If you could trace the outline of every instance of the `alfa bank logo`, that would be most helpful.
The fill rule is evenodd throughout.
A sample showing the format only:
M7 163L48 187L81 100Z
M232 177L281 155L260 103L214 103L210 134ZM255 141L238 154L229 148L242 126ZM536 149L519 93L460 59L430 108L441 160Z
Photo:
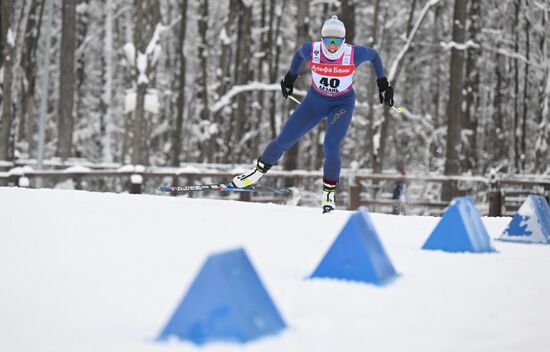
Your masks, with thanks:
M312 71L319 74L334 74L342 76L346 75L350 75L354 72L353 71L352 67L348 67L331 65L317 65L313 64L311 67Z

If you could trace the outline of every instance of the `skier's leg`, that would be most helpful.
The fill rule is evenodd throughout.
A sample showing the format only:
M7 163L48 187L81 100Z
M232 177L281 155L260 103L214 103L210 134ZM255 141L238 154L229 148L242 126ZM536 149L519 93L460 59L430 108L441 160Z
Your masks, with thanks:
M350 125L354 106L354 101L341 105L331 111L328 117L327 125L327 129L324 141L324 154L325 158L324 163L323 191L322 202L323 213L329 212L335 209L335 195L336 187L339 181L341 165L340 154L340 146L345 136Z
M309 131L317 125L322 119L325 116L319 108L322 103L319 99L308 95L301 105L294 111L286 122L278 136L268 144L260 158L265 164L274 165L282 157L283 153L291 147Z
M232 181L235 186L241 188L256 184L273 165L277 162L285 151L293 145L306 133L318 124L322 118L322 114L318 113L319 102L315 103L315 98L307 97L302 103L290 116L279 135L272 141L268 145L263 153L258 160L256 165L251 169L240 175L234 177Z
M340 146L347 132L350 125L354 107L354 100L349 103L341 105L331 111L328 117L326 134L324 140L324 178L338 182L340 174L341 165L340 152Z

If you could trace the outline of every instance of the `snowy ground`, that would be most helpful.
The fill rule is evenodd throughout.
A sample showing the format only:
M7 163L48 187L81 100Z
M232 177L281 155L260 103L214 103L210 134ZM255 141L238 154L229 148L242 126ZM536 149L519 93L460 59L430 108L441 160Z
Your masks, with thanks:
M548 351L550 318L550 246L495 242L496 254L456 254L419 250L438 220L434 217L370 214L390 257L401 276L385 287L334 280L303 280L312 272L351 213L344 210L321 216L320 209L224 201L50 190L0 189L0 351L226 351L531 351ZM182 342L155 343L155 338L179 302L207 255L240 246L244 247L289 328L281 334L243 345L221 343L209 344L201 348ZM483 218L492 238L498 237L511 218Z

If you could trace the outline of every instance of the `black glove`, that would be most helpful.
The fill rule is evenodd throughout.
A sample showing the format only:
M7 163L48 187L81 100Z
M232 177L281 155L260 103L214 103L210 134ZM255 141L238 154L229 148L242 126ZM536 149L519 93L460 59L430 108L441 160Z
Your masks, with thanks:
M393 106L394 104L393 93L393 89L389 84L389 83L386 78L387 77L383 77L379 79L377 79L377 85L379 90L379 94L380 104L384 103L389 106Z
M282 94L285 99L290 95L292 95L294 82L295 82L298 76L296 75L292 75L289 71L281 81L281 86Z

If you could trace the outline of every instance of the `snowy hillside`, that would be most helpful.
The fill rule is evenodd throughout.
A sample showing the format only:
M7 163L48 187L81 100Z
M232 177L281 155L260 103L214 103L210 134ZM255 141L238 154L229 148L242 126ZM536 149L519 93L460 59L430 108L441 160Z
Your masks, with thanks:
M0 351L225 351L531 351L547 351L550 344L550 279L550 246L495 242L496 254L455 254L420 250L439 218L370 214L386 250L401 276L385 287L334 280L303 280L313 271L351 213L344 210L321 216L320 209L224 201L50 190L0 189ZM201 347L176 341L157 343L155 339L209 254L243 246L289 328L280 334L245 344L214 343ZM511 218L483 218L491 237L498 237Z

